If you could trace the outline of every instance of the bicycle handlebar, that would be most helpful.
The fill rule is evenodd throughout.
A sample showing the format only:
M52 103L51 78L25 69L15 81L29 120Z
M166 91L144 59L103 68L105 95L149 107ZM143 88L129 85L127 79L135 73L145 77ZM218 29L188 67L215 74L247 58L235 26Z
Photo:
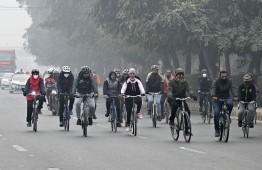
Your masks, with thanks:
M133 96L129 95L125 95L125 98L130 98L143 97L141 95L137 95Z
M183 101L186 100L191 99L191 97L188 97L184 98L175 98L175 100L179 100Z
M72 95L77 98L81 98L86 97L93 98L95 96L92 94L80 94L82 95L74 94L76 95Z
M161 92L153 92L155 93L149 92L150 95L160 95Z

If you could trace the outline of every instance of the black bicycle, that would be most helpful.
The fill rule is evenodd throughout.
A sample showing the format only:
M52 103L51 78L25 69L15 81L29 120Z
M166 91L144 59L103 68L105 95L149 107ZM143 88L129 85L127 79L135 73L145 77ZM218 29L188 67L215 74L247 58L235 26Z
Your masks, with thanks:
M171 133L173 139L177 141L179 137L179 133L182 129L183 131L184 138L186 142L190 142L192 134L191 132L192 130L190 118L188 112L186 111L185 110L184 102L189 99L191 98L189 97L185 98L177 98L174 100L180 100L182 101L182 105L178 109L175 116L174 125L170 125Z
M230 121L229 112L226 105L226 101L227 101L231 100L232 102L232 99L217 99L222 102L222 105L219 116L219 134L218 138L221 142L222 138L224 142L227 142L229 138L230 126Z
M132 131L132 135L133 133L136 137L137 133L137 123L138 121L136 112L135 107L135 98L140 97L142 96L140 95L133 96L127 95L126 94L125 98L131 98L133 99L133 103L131 115L130 123Z
M37 127L38 115L37 108L39 104L39 100L37 100L38 96L41 96L41 94L36 94L36 92L32 91L34 92L32 92L29 94L27 94L34 97L33 103L33 107L32 118L31 120L33 125L33 131L37 132Z
M112 131L117 132L117 119L118 119L116 110L115 99L119 97L117 96L109 96L111 97L107 97L112 99L110 111L109 118L110 124L111 122L111 127Z
M210 125L211 118L210 105L210 103L208 99L210 94L210 92L202 92L200 93L204 96L203 105L203 111L201 115L201 117L204 124L206 121L207 120Z
M65 96L64 97L64 110L63 115L64 129L68 131L69 131L70 120L71 118L69 112L69 107L68 103L70 95L71 94L63 93L59 95Z

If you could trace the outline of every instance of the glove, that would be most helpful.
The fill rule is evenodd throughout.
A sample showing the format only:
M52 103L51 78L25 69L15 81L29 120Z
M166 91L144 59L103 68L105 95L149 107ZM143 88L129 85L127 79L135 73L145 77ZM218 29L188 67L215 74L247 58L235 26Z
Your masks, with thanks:
M23 96L26 96L27 94L27 92L23 92Z
M124 92L123 94L122 92L121 96L125 96Z
M142 95L141 93L141 96L145 96L144 92Z
M96 92L94 95L94 98L97 98L99 96Z

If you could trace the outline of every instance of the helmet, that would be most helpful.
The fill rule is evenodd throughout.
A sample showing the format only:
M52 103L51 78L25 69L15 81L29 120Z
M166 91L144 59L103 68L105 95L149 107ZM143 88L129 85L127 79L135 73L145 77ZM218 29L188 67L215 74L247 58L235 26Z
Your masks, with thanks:
M181 68L177 68L175 71L175 73L176 75L180 73L183 73L184 75L184 70Z
M159 70L159 67L156 65L152 65L151 68L151 70L155 69L153 70Z
M31 74L35 74L39 75L39 70L37 69L33 69L31 72Z
M120 69L116 68L113 70L113 71L118 74L120 74Z
M51 74L53 72L54 68L49 68L47 71L48 74Z
M84 73L88 74L92 72L91 71L89 67L87 66L82 66L81 68L81 72Z
M126 75L128 75L129 71L130 70L126 69L124 71L123 69L123 74Z
M70 71L70 67L68 66L63 66L62 68L62 72L67 73L71 72Z
M54 69L53 72L53 74L59 74L59 71L56 69Z
M243 81L246 82L251 82L252 81L252 77L248 74L247 74L243 77Z

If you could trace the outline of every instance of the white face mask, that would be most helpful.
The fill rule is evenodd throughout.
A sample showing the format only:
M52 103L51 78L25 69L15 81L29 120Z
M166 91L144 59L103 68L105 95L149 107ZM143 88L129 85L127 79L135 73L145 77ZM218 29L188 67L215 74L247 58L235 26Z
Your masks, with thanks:
M64 74L64 78L65 76L66 78L70 75L68 74Z
M38 78L38 75L33 75L33 78L36 79Z
M202 73L203 77L207 77L207 74L204 73L203 75Z

